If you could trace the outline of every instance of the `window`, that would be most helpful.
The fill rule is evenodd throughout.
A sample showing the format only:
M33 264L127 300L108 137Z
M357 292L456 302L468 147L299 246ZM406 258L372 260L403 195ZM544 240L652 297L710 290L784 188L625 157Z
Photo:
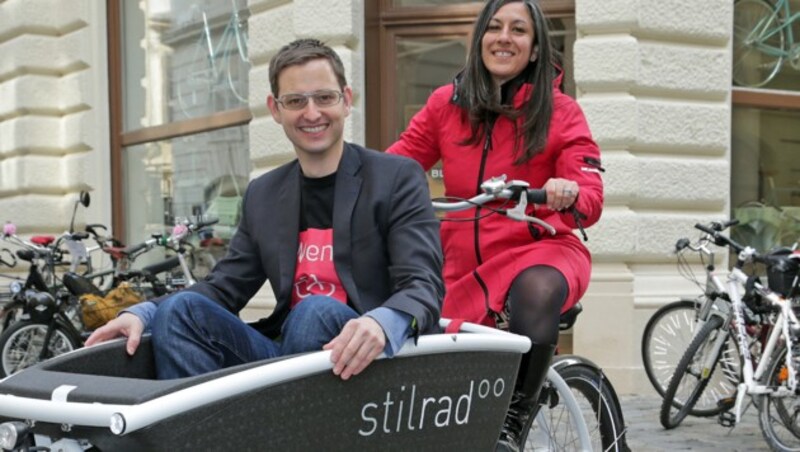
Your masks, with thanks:
M800 65L794 39L798 16L792 16L792 12L800 11L800 0L781 0L771 3L758 0L738 1L734 5L733 54L732 81L733 85L731 202L733 217L740 220L740 225L733 228L732 233L734 239L763 251L779 246L792 246L800 237L800 162L800 135L797 125L800 120Z
M249 70L247 24L249 13L246 0L219 1L205 0L149 0L139 1L109 0L110 36L117 41L110 44L112 75L112 175L114 187L114 231L129 244L144 240L154 233L168 232L177 220L203 215L219 217L221 222L214 228L215 243L225 243L237 225L239 204L250 175L249 140L246 124L252 119L248 107L248 76Z

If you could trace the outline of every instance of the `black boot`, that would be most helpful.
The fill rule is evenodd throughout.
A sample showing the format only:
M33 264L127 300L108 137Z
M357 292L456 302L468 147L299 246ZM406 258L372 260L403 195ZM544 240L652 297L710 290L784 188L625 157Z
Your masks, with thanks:
M556 346L533 343L529 352L522 357L514 392L511 401L499 438L496 448L496 452L507 451L516 452L524 449L524 442L535 415L541 387L545 380Z

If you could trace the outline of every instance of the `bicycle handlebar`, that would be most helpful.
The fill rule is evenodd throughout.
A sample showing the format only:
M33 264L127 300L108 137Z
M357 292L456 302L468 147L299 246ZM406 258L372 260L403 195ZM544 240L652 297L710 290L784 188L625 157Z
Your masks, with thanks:
M517 200L517 204L514 208L505 210L499 209L493 211L503 214L512 219L519 221L525 221L537 224L544 228L552 235L556 234L555 228L543 220L527 215L526 208L529 201L535 204L544 204L547 200L547 195L545 189L531 189L526 181L512 180L507 183L505 175L490 179L480 184L484 192L468 199L461 199L457 201L432 201L433 209L441 211L460 211L481 206L492 201L502 199Z
M121 253L133 259L143 252L158 246L168 247L177 245L185 238L191 234L205 227L218 223L219 218L211 218L195 223L187 222L176 225L171 236L165 237L160 234L144 241L140 243L129 246L121 250Z

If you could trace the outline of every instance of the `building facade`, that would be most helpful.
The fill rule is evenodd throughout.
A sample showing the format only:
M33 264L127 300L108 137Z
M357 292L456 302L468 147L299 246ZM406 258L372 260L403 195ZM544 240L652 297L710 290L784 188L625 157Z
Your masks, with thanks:
M206 214L221 217L219 249L207 250L210 261L219 256L236 225L236 209L248 180L294 157L291 145L267 111L268 59L292 38L317 37L335 48L342 57L356 98L345 139L382 149L394 139L434 87L448 82L463 62L472 22L482 3L441 0L107 0L0 0L0 220L15 222L23 234L64 231L78 190L91 190L92 202L79 221L112 224L116 235L133 244L183 218ZM800 205L798 183L792 176L791 147L800 141L796 120L800 103L793 93L798 82L787 62L774 79L759 87L734 86L734 1L724 0L541 0L563 52L568 76L564 89L582 105L603 155L606 204L602 220L587 232L594 261L592 280L577 327L566 337L573 351L601 364L621 393L646 389L639 350L644 323L658 306L683 296L694 296L699 289L678 274L672 249L678 237L694 237L693 224L734 215L762 220L751 238L777 243L782 239L760 225L771 218L789 238L792 228L753 201L789 207ZM244 316L252 319L269 313L271 293L266 287ZM435 170L431 174L434 192L437 186Z

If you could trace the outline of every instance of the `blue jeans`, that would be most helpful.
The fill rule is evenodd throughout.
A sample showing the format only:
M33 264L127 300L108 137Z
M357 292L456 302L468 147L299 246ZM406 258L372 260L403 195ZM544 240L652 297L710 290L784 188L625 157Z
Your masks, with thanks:
M284 323L280 342L271 340L213 301L202 295L192 292L180 292L161 302L151 323L152 341L158 379L180 378L197 375L240 364L303 352L321 350L322 346L338 335L347 321L360 316L348 306L332 298L323 296L312 296L305 299L292 310Z

